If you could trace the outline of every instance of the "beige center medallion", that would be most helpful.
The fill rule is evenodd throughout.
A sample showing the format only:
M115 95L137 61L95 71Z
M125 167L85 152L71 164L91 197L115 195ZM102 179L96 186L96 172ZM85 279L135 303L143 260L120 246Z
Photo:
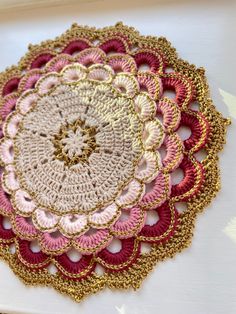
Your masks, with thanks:
M142 154L141 134L142 130L140 121L135 112L133 101L115 90L111 84L84 80L76 84L69 84L61 85L52 92L42 96L28 114L24 116L14 143L15 155L14 159L20 183L25 189L41 207L45 207L58 214L89 212L101 207L113 201L116 197L132 178L137 164Z

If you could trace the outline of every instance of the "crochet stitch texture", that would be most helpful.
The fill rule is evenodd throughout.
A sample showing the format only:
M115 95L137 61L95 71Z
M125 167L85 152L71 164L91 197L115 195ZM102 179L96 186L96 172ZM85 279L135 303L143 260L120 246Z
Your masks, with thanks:
M28 53L22 58L17 66L13 66L0 74L0 93L1 137L0 148L1 170L0 205L0 256L8 263L15 273L26 284L51 286L77 301L106 287L119 289L138 288L142 281L158 262L174 255L190 244L196 217L210 202L219 188L218 153L225 143L226 127L229 122L215 108L211 100L203 68L197 68L178 58L175 50L165 38L142 36L132 28L117 22L115 26L98 29L73 24L70 30L61 36L34 46L30 45ZM179 183L173 184L173 173L179 169L183 170L183 177ZM109 247L113 240L120 240L121 247L118 252L112 252ZM188 127L192 133L184 141L179 134L182 127ZM74 262L70 257L71 249L80 252L81 258ZM158 220L152 224L147 221L151 212L158 214ZM206 155L203 160L198 160L196 153L204 149ZM36 240L40 249L37 253L32 249L32 245ZM171 89L176 96L172 99L165 93ZM179 211L178 203L185 203L186 209ZM52 264L57 268L55 273L49 272ZM102 273L97 272L98 266L102 268ZM10 227L5 223L8 218L10 222ZM144 250L147 243L150 250Z

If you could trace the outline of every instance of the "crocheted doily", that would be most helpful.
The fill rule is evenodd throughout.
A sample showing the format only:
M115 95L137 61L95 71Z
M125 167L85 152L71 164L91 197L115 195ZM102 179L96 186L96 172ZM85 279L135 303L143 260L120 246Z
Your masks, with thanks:
M206 207L219 189L218 153L225 142L226 125L230 122L217 112L209 96L204 71L178 58L174 49L165 38L143 37L134 29L119 23L112 27L98 29L73 25L64 35L34 46L30 45L29 50L19 63L0 74L1 130L0 154L1 164L0 214L0 255L26 284L51 286L78 301L87 295L105 288L138 288L142 281L158 262L174 255L190 244L196 216ZM183 175L179 182L174 181L175 174L181 170ZM184 139L181 131L184 127L189 129L189 136ZM204 150L204 158L200 160L198 152ZM121 246L114 251L113 241ZM77 260L71 252L77 251ZM168 91L173 91L173 98Z

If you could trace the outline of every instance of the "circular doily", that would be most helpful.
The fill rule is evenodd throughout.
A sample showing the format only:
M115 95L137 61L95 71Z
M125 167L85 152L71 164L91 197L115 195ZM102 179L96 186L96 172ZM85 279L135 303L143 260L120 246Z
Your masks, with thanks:
M217 112L210 98L204 71L178 58L174 49L165 38L143 37L134 29L119 23L112 27L98 29L74 25L63 35L35 46L29 45L29 51L18 64L0 74L1 130L0 152L1 168L0 211L0 255L26 284L51 286L78 301L87 295L105 288L138 288L142 281L158 262L174 255L190 244L196 216L206 207L219 189L218 153L225 142L226 125L230 122Z

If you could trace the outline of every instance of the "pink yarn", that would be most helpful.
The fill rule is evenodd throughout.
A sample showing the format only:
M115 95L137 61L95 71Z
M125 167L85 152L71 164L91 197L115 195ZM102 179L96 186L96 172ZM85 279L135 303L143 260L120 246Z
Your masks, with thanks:
M125 72L129 73L132 72L137 69L136 63L134 62L133 58L124 57L123 55L111 55L109 58L108 63L113 69L116 72Z
M39 79L42 76L38 73L36 73L32 71L32 74L28 76L24 83L23 88L24 91L26 91L26 90L34 88L36 83Z
M57 237L53 237L53 235L49 233L42 233L41 235L41 239L40 241L42 248L43 251L49 251L52 253L57 253L57 251L66 249L67 245L69 244L70 240L62 235L58 235Z
M77 52L79 52L87 48L89 48L89 44L86 42L82 40L75 40L71 42L70 42L62 52L67 54L71 55Z
M143 73L139 73L137 78L140 85L141 91L143 88L145 92L146 90L150 96L154 99L159 98L162 93L162 84L160 79L155 77L147 74L145 72Z
M1 116L4 121L5 119L9 114L11 112L14 110L16 103L16 102L18 98L17 96L13 97L10 96L10 94L8 98L6 95L5 100L5 102L4 102L2 107L0 109L0 116Z
M33 238L31 237L37 236L38 232L36 228L35 228L33 224L28 221L27 218L20 216L17 215L15 218L15 225L13 225L13 228L16 233L19 234L25 238L23 239Z
M105 56L104 52L98 48L92 48L88 49L79 53L77 58L77 62L81 63L83 65L88 66L92 64L98 63L102 63L103 59L104 61Z
M166 148L166 152L167 152L165 157L162 161L164 167L171 171L175 170L179 165L181 162L183 158L183 151L182 153L183 148L183 144L180 138L176 133L173 137L173 135L168 135L166 136L163 144ZM178 141L177 143L177 139L179 139ZM180 150L179 148L180 145Z
M4 212L5 215L9 216L10 214L14 212L14 210L8 197L8 193L7 195L4 190L0 187L0 203L1 211Z
M126 211L129 213L129 217L125 220L123 221L119 219L111 228L111 229L115 234L118 238L122 239L123 238L128 238L134 235L134 231L135 229L137 234L140 231L144 225L146 216L146 211L143 215L143 211L138 207L134 207Z
M169 98L167 102L165 98L159 101L157 110L162 113L163 117L163 124L165 131L175 130L178 128L181 118L181 112L176 106L175 102L173 102Z
M116 38L114 39L110 39L99 46L101 50L102 49L107 55L109 52L124 53L127 51L123 42L120 38Z
M91 254L90 252L94 250L96 247L96 252L100 251L104 248L111 242L113 237L110 235L108 230L107 229L104 229L100 230L96 230L96 232L95 233L90 235L88 234L81 235L81 236L74 240L75 244L78 248L83 254Z
M18 89L19 81L20 83L20 78L16 78L18 77L10 79L6 84L5 84L3 88L2 95L3 97L7 96L7 95L12 93Z
M31 64L31 69L41 68L46 65L47 62L53 58L53 55L49 53L44 53L35 58Z
M48 63L47 68L47 72L60 72L66 65L70 64L70 61L67 59L67 55L60 55L52 59L52 61Z
M170 175L165 176L162 172L159 172L158 176L156 178L153 182L154 183L152 188L151 191L147 192L143 197L139 204L140 207L142 208L148 207L148 209L152 209L157 207L161 205L166 199L166 197L170 195L170 189L171 185L170 179ZM168 183L166 182L166 176L167 176L168 180Z

